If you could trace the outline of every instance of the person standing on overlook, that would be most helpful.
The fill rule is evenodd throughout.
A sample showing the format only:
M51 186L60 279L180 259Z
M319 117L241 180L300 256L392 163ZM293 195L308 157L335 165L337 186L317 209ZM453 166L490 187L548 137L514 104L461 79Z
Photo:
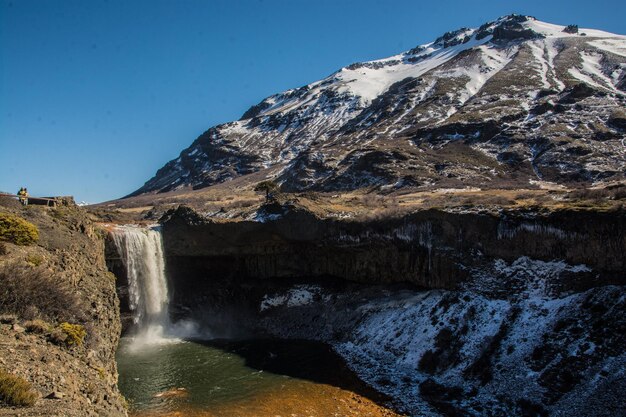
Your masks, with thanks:
M19 200L23 205L27 205L28 203L28 193L27 188L23 187L21 187L17 194L19 198Z

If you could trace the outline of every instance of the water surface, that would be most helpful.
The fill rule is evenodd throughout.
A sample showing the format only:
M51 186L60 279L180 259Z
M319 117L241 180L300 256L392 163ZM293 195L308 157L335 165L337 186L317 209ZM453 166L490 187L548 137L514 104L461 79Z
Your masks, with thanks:
M252 416L359 416L395 416L396 414L381 406L388 399L367 387L346 368L341 359L323 344L302 341L266 340L238 341L170 341L133 350L132 339L123 338L118 353L119 380L120 390L131 401L131 414L137 416L213 416L217 417Z

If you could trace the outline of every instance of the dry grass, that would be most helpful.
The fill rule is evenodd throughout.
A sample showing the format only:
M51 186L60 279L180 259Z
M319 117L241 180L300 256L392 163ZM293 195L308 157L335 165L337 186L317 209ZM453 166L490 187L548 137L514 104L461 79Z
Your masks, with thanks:
M527 209L561 210L565 209L582 210L599 210L604 211L618 209L625 204L624 197L626 186L618 185L597 190L589 189L574 190L562 189L493 189L482 190L469 188L465 189L442 189L422 191L403 190L390 195L378 195L374 193L352 192L332 195L328 193L316 195L314 199L304 195L298 196L299 203L321 217L348 214L355 219L371 219L400 216L409 212L432 209L478 209L491 210L508 209L512 210Z
M52 326L44 320L38 319L33 319L35 320L30 320L24 323L25 329L29 332L43 334L47 333L51 330Z
M567 199L573 201L578 201L589 200L597 202L608 200L622 200L626 199L626 184L619 184L617 185L599 189L579 189L569 192L566 196Z
M405 188L397 190L372 188L349 191L284 193L280 196L280 202L293 202L320 217L347 218L362 220L401 216L410 212L433 209L456 210L514 210L523 209L562 210L566 209L610 211L621 208L626 203L623 196L624 192L611 187L626 187L625 185L607 186L602 191L569 189L563 185L544 182L530 185L525 177L508 181L499 180L496 188L477 189L455 178L447 182L437 182L439 188ZM126 215L137 214L139 209L145 210L148 205L173 207L184 204L205 215L222 212L228 215L214 217L215 221L225 222L235 221L248 216L265 202L263 194L254 192L252 178L245 177L199 190L181 190L162 194L141 196L93 207L102 214L101 219L106 221L107 213L125 211ZM482 165L488 164L480 154L467 155L457 150L449 156L458 170L466 166L471 166L477 161ZM255 173L253 178L264 179L262 173ZM498 164L492 161L494 169L499 171ZM425 149L426 153L435 151Z
M17 315L13 314L0 314L0 324L13 324L18 322L18 318Z
M26 262L32 265L33 266L39 266L43 263L44 259L41 255L35 254L29 254L26 258Z
M66 284L54 278L49 271L44 269L16 263L7 263L0 265L0 314L15 314L22 319L31 320L38 318L46 319L50 321L79 321L85 316L81 301L75 291Z
M31 384L23 378L12 374L0 368L0 401L1 401L10 406L26 407L34 405L38 398L37 392L33 389Z

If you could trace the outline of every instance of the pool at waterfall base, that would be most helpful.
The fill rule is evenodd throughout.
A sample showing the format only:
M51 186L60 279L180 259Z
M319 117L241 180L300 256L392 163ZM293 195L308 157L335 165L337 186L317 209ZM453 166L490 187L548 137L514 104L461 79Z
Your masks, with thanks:
M117 354L120 390L130 402L131 416L139 417L156 416L272 417L277 416L398 416L384 405L389 399L365 385L345 365L342 360L325 344L310 341L265 339L261 340L163 340L157 344L143 345L141 349L133 349L133 338L124 337Z
M169 296L163 251L163 242L159 227L143 228L131 226L119 226L110 232L125 270L125 280L128 284L127 301L133 323L128 336L122 338L117 354L120 390L129 401L131 415L135 417L162 416L216 417L379 416L398 416L385 406L389 399L365 385L326 344L311 341L267 339L245 340L210 340L192 339L196 333L195 323L183 321L171 323L169 311Z

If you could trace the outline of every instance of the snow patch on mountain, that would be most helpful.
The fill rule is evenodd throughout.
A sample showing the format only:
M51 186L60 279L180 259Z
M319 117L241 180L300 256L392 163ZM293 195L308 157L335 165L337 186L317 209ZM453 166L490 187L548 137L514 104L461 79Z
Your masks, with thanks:
M566 26L557 25L545 22L534 19L531 19L526 22L522 23L522 25L535 31L547 37L565 38L566 37L576 37L580 35L573 33L575 34L563 32ZM586 28L580 28L577 33L583 33L587 36L604 38L609 37L626 38L626 36L614 34L612 33L594 29Z
M407 59L410 55L403 55L392 57L385 60L373 61L369 63L381 63L381 68L364 66L352 70L345 68L338 73L336 77L340 84L339 91L348 92L362 98L364 104L368 104L374 99L386 91L393 84L407 78L418 78L448 61L463 51L485 44L492 38L488 37L477 41L474 36L468 42L450 47L437 46L433 43L422 46L423 52L419 54L410 56L414 59L424 57L425 59L412 63ZM392 65L384 65L389 62Z
M602 90L608 89L620 94L622 94L613 84L612 80L602 72L602 56L595 53L581 52L580 55L582 62L581 68L570 68L569 73L576 78L585 83L596 87Z
M603 39L599 40L588 41L588 44L602 50L624 57L626 57L626 43L621 39Z

